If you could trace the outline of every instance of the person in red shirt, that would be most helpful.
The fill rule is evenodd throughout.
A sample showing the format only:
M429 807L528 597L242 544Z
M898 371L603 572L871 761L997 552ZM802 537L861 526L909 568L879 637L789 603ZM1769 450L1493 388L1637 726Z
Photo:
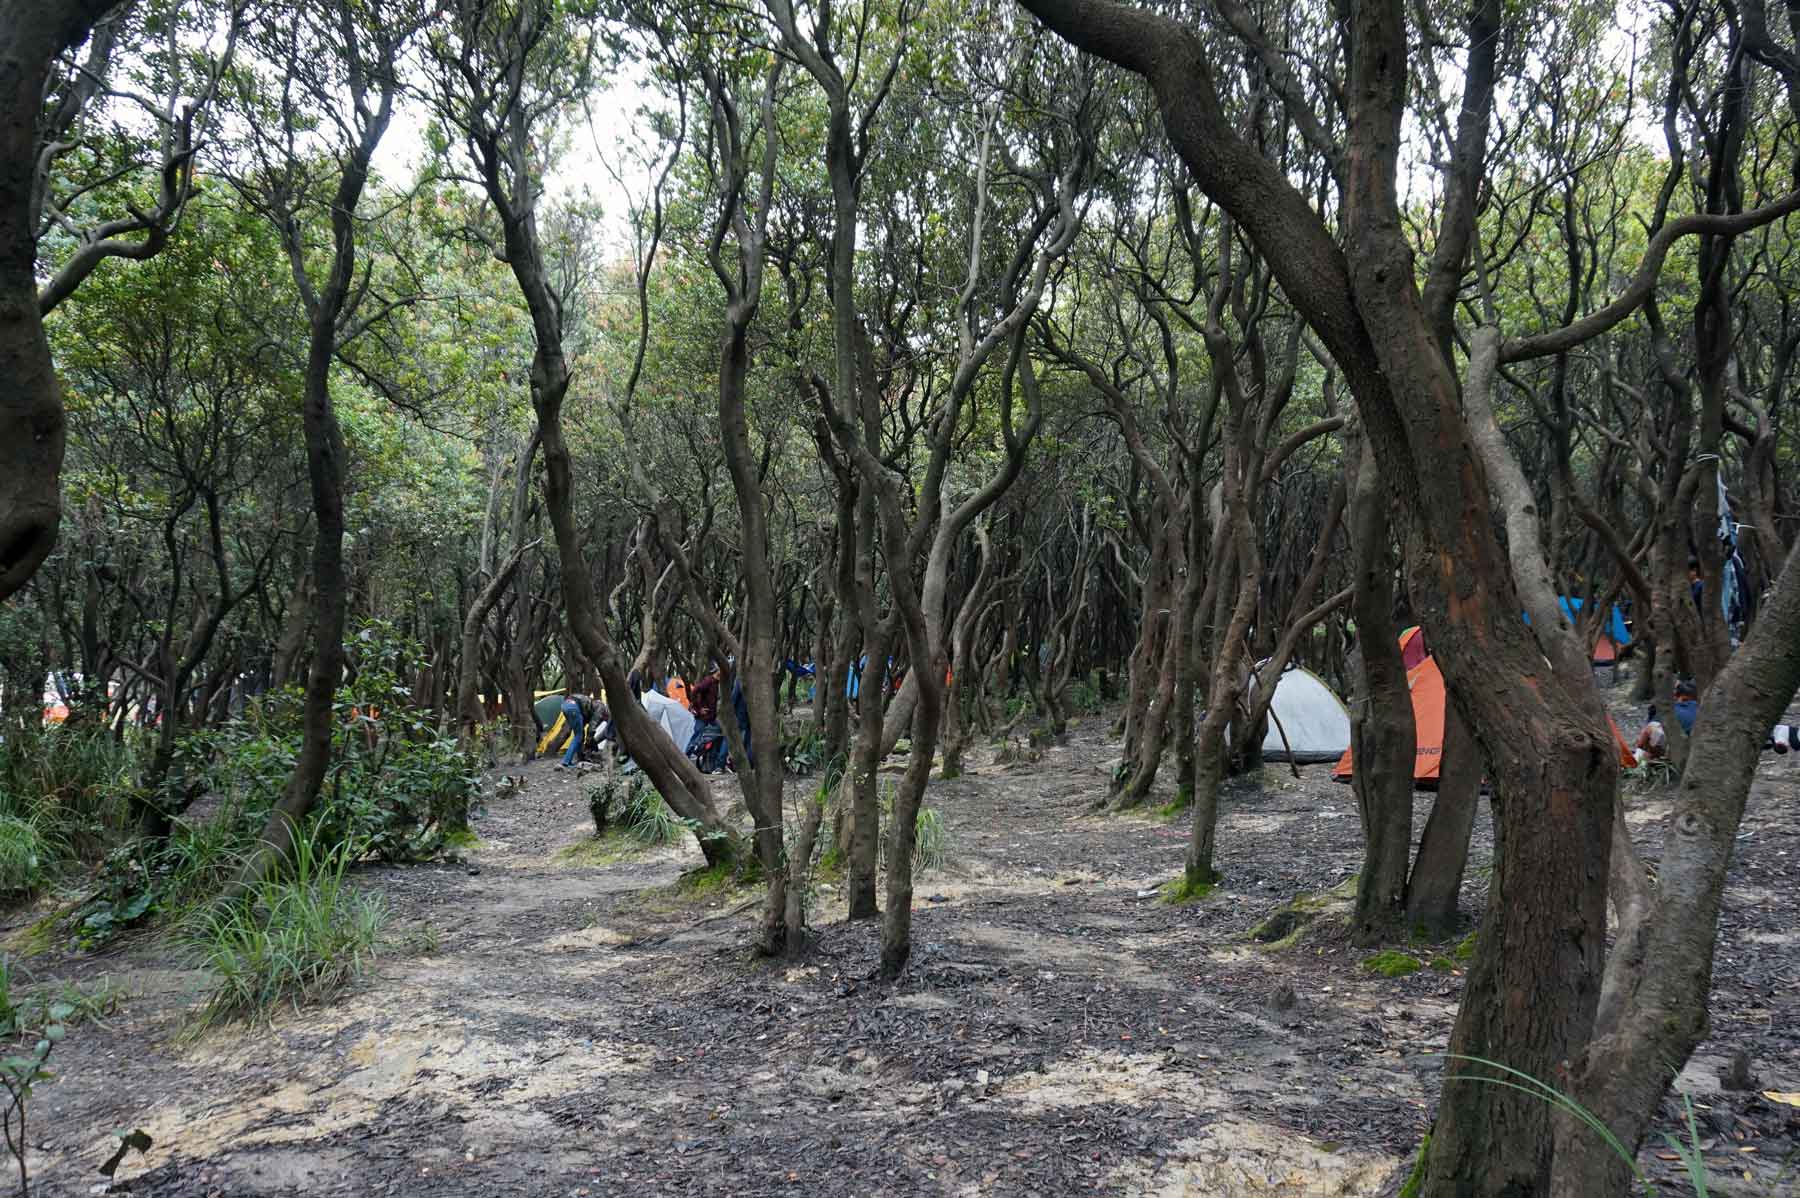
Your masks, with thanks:
M688 694L690 709L697 722L704 724L716 724L720 691L720 668L715 661L706 675L690 688Z
M689 689L690 710L695 720L695 728L685 752L693 756L711 739L715 742L712 750L696 759L703 772L710 772L723 767L723 749L720 726L717 721L720 696L720 666L714 661L708 673Z

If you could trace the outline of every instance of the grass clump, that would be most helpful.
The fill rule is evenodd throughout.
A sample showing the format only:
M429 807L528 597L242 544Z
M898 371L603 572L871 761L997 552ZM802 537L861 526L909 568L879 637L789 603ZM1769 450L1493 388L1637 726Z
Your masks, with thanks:
M447 850L465 852L478 848L482 843L480 836L467 826L451 829L443 834L442 845Z
M104 724L88 723L13 730L0 743L0 893L17 894L35 890L67 867L99 858L126 825L126 808L131 791L134 758L130 742L114 738Z
M321 848L310 830L296 835L292 873L260 881L243 902L201 911L185 937L196 962L213 976L211 990L193 1017L191 1031L195 1037L223 1021L268 1022L278 1008L322 1000L343 988L367 970L388 914L380 896L357 893L345 884L346 869L359 853L347 845Z
M42 880L50 851L40 819L0 813L0 894L23 894L35 890Z
M949 860L950 836L939 810L921 805L915 815L912 859L915 875L943 868ZM894 786L891 782L884 784L880 800L881 829L880 840L880 858L885 863L888 859L894 796Z
M595 830L593 837L568 846L559 852L558 857L580 864L603 864L621 859L637 846L660 846L677 842L689 829L691 824L670 809L660 795L641 773L627 778L612 775L587 787L586 795Z
M1361 963L1363 968L1389 978L1404 976L1418 971L1424 966L1418 957L1393 950L1386 950L1369 957Z
M660 795L640 774L634 778L626 800L622 821L630 835L645 845L658 846L676 843L688 830L687 823L669 808Z
M1475 953L1477 938L1477 933L1472 931L1455 946L1451 954L1456 961L1466 963L1472 960Z
M920 807L915 820L914 863L916 872L923 873L941 869L947 863L949 837L940 812L933 808Z

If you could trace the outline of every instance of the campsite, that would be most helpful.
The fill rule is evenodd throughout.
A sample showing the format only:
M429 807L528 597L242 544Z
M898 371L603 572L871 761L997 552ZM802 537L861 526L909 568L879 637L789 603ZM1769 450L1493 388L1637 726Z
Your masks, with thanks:
M371 870L364 883L387 893L405 946L358 990L326 1008L279 1020L272 1041L159 1049L194 977L168 971L152 949L77 965L78 976L109 970L132 994L101 1034L72 1039L42 1181L45 1193L74 1193L114 1126L144 1126L158 1143L124 1173L140 1195L575 1193L1092 1193L1253 1195L1372 1194L1418 1144L1467 957L1452 943L1418 950L1419 969L1387 977L1340 938L1263 944L1250 933L1294 896L1340 886L1357 864L1354 801L1323 764L1266 769L1258 783L1232 788L1223 822L1233 861L1217 902L1175 907L1142 896L1165 882L1178 823L1096 817L1087 809L1108 752L1103 719L1085 718L1037 764L974 767L963 779L931 787L950 829L951 859L921 879L930 951L896 988L868 983L879 945L826 896L817 953L799 967L760 968L745 957L747 891L692 897L673 885L699 858L690 845L597 865L565 854L591 834L576 783L536 766L524 791L489 808L467 866ZM1751 1053L1762 1089L1790 1092L1800 1080L1799 977L1785 895L1800 874L1800 771L1771 762L1759 774L1748 832L1759 852L1733 873L1711 1033L1677 1082L1696 1102L1722 1193L1781 1193L1800 1130L1791 1108L1719 1083L1737 1050ZM1483 813L1462 902L1478 910L1491 846ZM1654 828L1664 804L1633 802L1634 828ZM1649 1156L1655 1178L1674 1186L1680 1164Z
M1800 1184L1800 425L1800 20L1754 3L1540 5L1202 0L0 0L0 1185L39 1195L1223 1195L1246 1198L1787 1198Z

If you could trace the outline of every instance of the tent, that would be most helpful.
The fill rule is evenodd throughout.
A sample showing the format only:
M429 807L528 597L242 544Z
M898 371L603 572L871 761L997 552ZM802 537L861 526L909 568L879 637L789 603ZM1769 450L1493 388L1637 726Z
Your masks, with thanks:
M691 702L689 696L689 689L682 676L673 676L667 680L665 687L668 697L676 701L685 709L691 709Z
M1427 655L1407 673L1415 723L1415 753L1414 782L1417 789L1435 789L1439 781L1443 750L1446 692L1444 679L1433 658ZM1622 766L1635 765L1635 757L1616 724L1609 715L1608 721ZM1348 781L1353 777L1352 752L1346 748L1331 775L1335 781Z
M672 740L678 752L685 752L695 727L695 719L685 706L674 700L651 690L644 693L642 700L644 708Z
M1428 655L1425 638L1421 626L1412 626L1400 633L1399 642L1403 663L1403 668L1410 671L1420 664Z
M1262 746L1262 756L1265 761L1325 762L1335 760L1348 751L1350 740L1350 720L1347 708L1323 680L1305 668L1293 668L1284 672L1276 683L1270 718Z
M1416 788L1434 789L1439 779L1444 733L1446 691L1443 678L1433 658L1422 654L1418 663L1407 670L1407 678L1413 709L1416 742L1414 778ZM1353 774L1351 749L1346 747L1331 775L1335 781L1349 781ZM1414 628L1401 636L1404 655L1408 634L1417 634L1419 630ZM1415 643L1423 644L1423 636L1414 636Z
M534 700L533 709L538 723L544 730L537 747L538 754L543 755L561 747L569 734L560 708L566 694L558 690L543 693Z

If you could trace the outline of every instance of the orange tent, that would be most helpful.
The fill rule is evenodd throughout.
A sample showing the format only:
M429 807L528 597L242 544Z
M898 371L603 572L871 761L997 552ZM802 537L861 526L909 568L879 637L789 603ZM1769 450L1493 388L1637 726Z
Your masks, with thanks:
M687 687L684 680L679 676L673 676L668 681L666 689L668 697L679 703L683 709L691 710L691 706Z
M1615 665L1618 655L1618 648L1611 636L1603 632L1595 642L1592 652L1592 663L1596 665Z
M1427 659L1428 655L1425 638L1420 626L1412 626L1400 633L1399 642L1403 663L1403 668L1410 672Z
M1434 658L1424 655L1418 665L1409 668L1407 676L1415 722L1416 750L1414 771L1415 787L1421 789L1435 789L1439 781L1443 750L1446 692L1444 680ZM1621 766L1635 765L1635 757L1616 724L1609 714L1608 720ZM1346 749L1331 774L1335 781L1349 781L1353 774L1351 750ZM1418 629L1410 629L1402 637L1403 647L1409 634L1417 633Z

